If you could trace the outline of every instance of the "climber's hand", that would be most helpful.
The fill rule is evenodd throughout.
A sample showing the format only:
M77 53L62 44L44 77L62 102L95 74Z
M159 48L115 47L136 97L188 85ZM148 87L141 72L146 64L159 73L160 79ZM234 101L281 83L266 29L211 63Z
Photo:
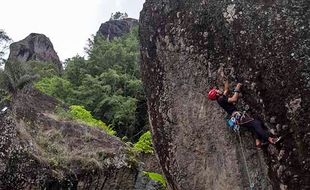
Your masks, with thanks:
M241 82L240 84L239 82L236 86L235 90L241 91L240 90L242 86Z

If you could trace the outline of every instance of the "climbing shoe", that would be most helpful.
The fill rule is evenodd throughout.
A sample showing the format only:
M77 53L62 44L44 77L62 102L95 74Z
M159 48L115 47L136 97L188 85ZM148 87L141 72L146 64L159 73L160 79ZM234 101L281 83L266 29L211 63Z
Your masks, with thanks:
M281 139L281 137L272 138L270 137L269 136L268 141L272 144L277 144Z
M261 148L262 143L261 140L257 139L255 140L256 146L257 148Z

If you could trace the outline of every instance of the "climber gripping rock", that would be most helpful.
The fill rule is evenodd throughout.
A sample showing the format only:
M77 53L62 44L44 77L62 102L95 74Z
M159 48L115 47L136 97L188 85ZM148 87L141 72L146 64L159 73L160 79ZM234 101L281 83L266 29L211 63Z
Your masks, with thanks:
M224 89L223 91L219 89L214 88L209 91L208 95L208 99L214 101L216 100L221 107L228 113L230 118L232 118L227 123L237 131L239 126L245 128L247 128L254 132L254 133L256 140L256 146L259 147L263 144L271 143L272 144L276 144L281 139L276 137L271 137L268 131L264 130L263 125L263 124L260 120L256 119L254 119L244 112L243 113L237 110L236 106L235 105L240 95L240 92L242 84L240 83L237 84L233 92L233 95L229 97L228 94L229 90L228 81L226 81L224 85Z

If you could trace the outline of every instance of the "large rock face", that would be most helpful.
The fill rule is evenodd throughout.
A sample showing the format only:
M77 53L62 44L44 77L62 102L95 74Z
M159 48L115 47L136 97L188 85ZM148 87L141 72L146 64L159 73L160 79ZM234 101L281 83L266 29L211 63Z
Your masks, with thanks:
M128 147L116 137L107 134L101 130L71 121L60 119L55 114L55 110L57 106L61 106L55 99L42 94L35 90L23 90L14 95L13 100L7 111L5 112L0 111L0 189L83 189L124 190L156 190L163 189L161 185L143 175L141 166L128 151Z
M10 47L10 54L8 60L15 61L23 62L32 61L45 61L54 63L61 72L62 68L62 65L56 52L55 51L51 42L45 35L41 34L32 33L24 39L20 41L11 44Z
M309 26L310 10L310 2L305 0L293 1L260 1L184 0L178 1L146 0L140 19L140 34L142 58L143 59L141 68L148 101L150 120L153 133L153 139L162 168L172 189L196 190L213 189L248 189L251 182L255 189L310 189L310 116L309 112L310 100L310 30ZM232 82L238 80L244 84L242 101L240 105L248 105L252 114L264 121L270 131L285 138L278 146L270 145L262 151L255 150L254 140L248 132L241 133L246 163L243 158L239 139L227 128L223 118L224 113L215 102L208 101L206 97L211 86L223 80L220 73L225 73Z
M133 27L138 26L138 20L131 18L124 18L126 19L116 20L111 20L106 22L102 24L101 25L96 35L99 36L103 37L109 40L111 40L115 38L123 36L125 34L129 33Z

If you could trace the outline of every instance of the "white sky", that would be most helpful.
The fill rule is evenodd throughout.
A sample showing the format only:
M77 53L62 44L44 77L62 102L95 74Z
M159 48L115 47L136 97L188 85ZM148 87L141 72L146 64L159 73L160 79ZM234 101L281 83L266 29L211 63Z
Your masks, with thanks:
M109 20L111 14L118 11L123 12L127 12L130 17L138 19L139 17L139 13L142 9L143 4L145 0L1 0L0 23L0 29L3 29L15 42L23 39L31 33L41 33L49 37L54 46L55 50L62 61L78 54L80 55L84 55L84 48L87 43L87 39L97 32L101 24Z

